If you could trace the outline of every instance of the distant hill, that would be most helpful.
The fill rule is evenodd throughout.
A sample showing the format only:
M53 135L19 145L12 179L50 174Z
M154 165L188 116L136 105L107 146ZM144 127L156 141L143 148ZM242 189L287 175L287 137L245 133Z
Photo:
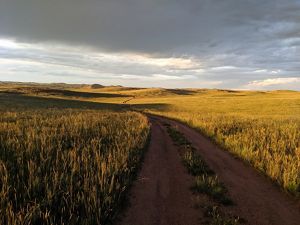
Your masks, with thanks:
M98 84L92 84L91 87L93 89L97 89L102 88L105 86Z
M57 83L44 83L26 82L6 82L0 81L0 85L11 86L16 86L21 87L19 86L26 87L36 87L49 88L60 89L77 88L81 88L89 86L85 84L75 84Z

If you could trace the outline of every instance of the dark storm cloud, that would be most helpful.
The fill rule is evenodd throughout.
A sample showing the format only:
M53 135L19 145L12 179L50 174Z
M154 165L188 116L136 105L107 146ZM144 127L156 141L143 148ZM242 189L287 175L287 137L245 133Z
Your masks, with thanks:
M264 39L264 30L270 29L270 36L276 35L276 24L284 22L299 25L300 6L296 1L288 0L269 0L265 1L259 0L167 0L84 0L54 0L50 1L32 0L1 0L0 7L0 34L35 41L57 41L90 45L105 49L117 51L123 50L132 51L155 52L159 53L170 52L183 47L194 47L206 49L214 45L219 46L226 43L231 45L235 42L260 41ZM299 26L297 26L277 35L298 36Z
M237 85L256 80L261 80L278 76L283 77L299 77L300 59L300 0L294 0L51 0L0 0L0 37L14 38L18 41L46 43L49 45L59 43L75 46L87 46L99 51L105 51L113 53L128 52L149 54L153 57L174 57L191 56L197 58L206 68L205 72L198 75L212 80L235 81ZM145 75L151 74L153 69L148 66L147 68L123 68L119 71L115 69L115 73L121 74L122 72ZM210 69L224 66L233 66L235 70L216 70ZM69 58L65 62L73 61L76 65L77 58ZM197 76L198 72L188 71L185 73ZM265 73L257 73L257 71L268 71ZM49 55L47 61L51 60ZM90 66L87 62L86 66Z

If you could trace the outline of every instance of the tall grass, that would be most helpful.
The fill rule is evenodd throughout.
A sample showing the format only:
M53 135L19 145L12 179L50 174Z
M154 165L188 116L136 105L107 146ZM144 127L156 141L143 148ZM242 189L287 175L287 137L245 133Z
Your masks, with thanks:
M75 110L30 110L25 112L17 111L2 111L0 117L0 224L106 224L113 219L140 163L143 150L149 131L149 127L147 119L139 113L121 113Z
M216 142L221 146L234 154L247 161L256 168L264 173L286 190L295 195L300 197L300 93L285 91L263 92L229 91L207 90L198 90L193 94L186 96L146 98L136 98L132 104L149 103L159 103L167 105L169 107L153 109L149 112L179 120L198 130Z
M207 114L183 112L169 112L162 115L180 120L197 129L226 149L242 158L267 175L273 180L290 192L296 195L300 195L300 121L295 119L258 118L249 116L213 114Z

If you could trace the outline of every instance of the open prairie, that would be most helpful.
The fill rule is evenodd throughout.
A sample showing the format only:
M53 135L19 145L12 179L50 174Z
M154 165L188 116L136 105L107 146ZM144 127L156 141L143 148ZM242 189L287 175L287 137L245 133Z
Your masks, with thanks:
M297 224L300 217L299 195L300 191L300 93L293 91L245 91L198 89L127 88L118 86L104 87L85 85L49 85L4 83L0 87L0 207L0 220L2 224L108 224L112 222L118 224L279 224ZM148 148L146 140L150 140Z
M300 0L85 0L0 0L0 225L240 225L300 225L300 15Z
M299 195L300 189L300 93L295 91L245 91L223 90L195 89L162 89L158 88L144 89L111 87L99 89L104 92L130 96L126 102L133 109L164 116L178 120L196 129L203 134L210 138L223 148L231 152L235 155L243 159L268 176L286 190L295 195ZM144 107L144 105L152 105L152 107Z
M129 102L138 108L140 108L138 104L162 104L165 106L155 109L147 110L148 112L176 119L185 123L209 137L222 147L248 162L276 182L286 190L296 195L299 195L300 189L300 93L291 91L273 91L267 92L245 91L207 90L178 90L178 93L164 93L159 97L137 97Z
M11 92L0 92L0 224L106 224L114 218L122 203L143 156L143 151L148 138L149 128L147 118L139 113L122 111L119 105L83 102L76 100L57 99L38 96L35 92L31 96L13 91ZM68 96L74 92L59 90ZM50 95L55 92L47 89Z

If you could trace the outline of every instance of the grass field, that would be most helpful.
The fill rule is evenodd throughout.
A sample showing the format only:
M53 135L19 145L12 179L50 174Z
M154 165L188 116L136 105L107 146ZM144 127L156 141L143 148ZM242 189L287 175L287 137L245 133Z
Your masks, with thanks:
M0 93L0 220L0 224L108 224L116 215L139 166L142 158L144 148L148 138L149 128L147 118L139 113L131 112L126 112L118 105L83 102L75 100L49 98L16 93Z
M60 83L59 88L43 85L1 84L0 89L0 150L0 224L42 223L51 224L89 224L106 223L114 217L139 164L149 131L149 127L146 117L130 110L143 111L172 118L184 122L209 137L225 149L248 162L269 177L287 191L297 196L300 196L300 93L291 91L273 91L267 92L194 89L181 90L177 89L148 89L113 87L92 88L85 85L76 85L66 86Z
M176 119L186 123L202 132L224 148L247 161L256 168L260 170L286 190L296 195L300 195L300 93L291 91L279 91L265 92L243 91L209 90L190 90L190 92L166 93L158 97L152 97L136 96L131 102L136 108L140 108L139 104L152 103L152 104L159 103L164 106L146 111L156 114Z
M292 91L244 91L222 90L194 89L171 89L153 88L147 89L112 87L108 87L92 90L86 87L77 90L85 91L102 92L127 96L133 109L140 110L176 119L181 121L197 129L204 134L209 137L221 146L246 161L265 174L289 192L299 196L300 194L300 92Z

